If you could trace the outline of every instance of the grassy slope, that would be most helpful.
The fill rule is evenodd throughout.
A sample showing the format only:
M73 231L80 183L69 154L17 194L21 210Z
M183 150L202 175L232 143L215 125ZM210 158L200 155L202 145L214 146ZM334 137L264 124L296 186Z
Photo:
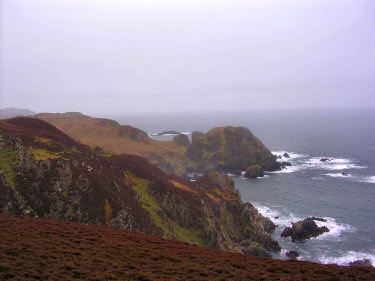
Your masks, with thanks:
M138 142L126 137L119 137L120 126L105 126L101 121L106 119L95 118L87 116L71 116L68 114L40 114L36 116L52 124L59 129L72 137L79 142L92 146L98 146L103 148L104 150L116 153L127 153L141 156L149 152L154 152L163 155L169 152L175 153L181 155L185 152L186 148L177 145L172 141L159 141L148 138L146 142Z
M133 232L97 226L87 226L71 223L40 218L18 217L0 214L0 279L30 280L34 279L71 280L83 279L88 280L235 280L375 280L375 269L368 267L342 267L335 265L323 265L307 262L264 259L195 246L172 240L167 240Z
M159 156L170 164L172 170L167 172L172 172L178 175L182 175L186 173L186 168L193 165L184 155L187 148L177 144L173 141L158 141L147 137L144 141L136 141L129 137L120 137L121 132L126 126L121 126L115 121L107 119L95 118L83 115L71 115L68 113L62 114L44 113L36 115L36 117L52 124L59 129L70 136L77 141L88 145L92 147L101 147L106 151L118 154L126 153L141 156L147 158L151 154ZM151 159L149 162L160 166L160 161Z

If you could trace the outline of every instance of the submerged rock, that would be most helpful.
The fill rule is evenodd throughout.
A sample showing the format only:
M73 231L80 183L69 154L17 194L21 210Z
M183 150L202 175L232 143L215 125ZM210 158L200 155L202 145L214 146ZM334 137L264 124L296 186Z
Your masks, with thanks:
M312 237L316 237L324 233L329 231L329 230L326 226L320 227L316 224L314 220L324 221L324 219L311 217L313 218L307 218L301 221L292 224L292 227L286 227L281 234L282 237L288 237L290 236L293 242L301 242Z
M252 165L254 166L250 166L247 168L244 176L247 178L252 178L263 177L264 175L263 171L261 166L257 165Z
M322 162L328 162L332 160L333 159L327 158L323 158L319 160Z

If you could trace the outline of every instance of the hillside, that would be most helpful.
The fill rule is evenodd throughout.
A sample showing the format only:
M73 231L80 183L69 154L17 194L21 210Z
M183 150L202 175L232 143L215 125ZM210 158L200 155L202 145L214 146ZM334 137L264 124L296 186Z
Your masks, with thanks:
M37 114L33 111L27 109L15 108L2 108L4 109L0 109L0 118L10 118L20 116L29 116Z
M76 141L50 124L37 118L20 117L7 120L0 120L0 212L18 215L45 217L92 225L105 225L179 240L208 247L261 256L269 256L271 251L280 251L278 243L272 240L270 234L275 228L274 224L259 213L252 204L242 202L239 193L235 188L233 182L226 174L213 172L200 178L194 182L188 181L173 175L168 175L138 156L125 154L119 155L112 155L97 148L93 149Z
M236 173L246 170L247 166L260 165L264 171L275 167L276 159L260 140L253 135L248 129L241 127L220 127L212 129L206 134L199 132L193 132L192 144L185 135L179 134L171 141L159 141L151 139L144 131L127 125L123 126L112 120L91 117L77 113L66 113L62 114L44 113L35 116L48 122L78 141L93 147L97 146L101 147L106 151L119 154L124 153L141 156L167 173L172 173L179 176L186 176L190 173L195 172L199 173L217 171Z
M92 280L375 280L375 269L371 267L346 267L334 265L324 265L307 262L264 259L205 248L137 233L99 226L87 226L71 223L41 218L18 217L0 214L0 279L35 280L75 280L79 279Z

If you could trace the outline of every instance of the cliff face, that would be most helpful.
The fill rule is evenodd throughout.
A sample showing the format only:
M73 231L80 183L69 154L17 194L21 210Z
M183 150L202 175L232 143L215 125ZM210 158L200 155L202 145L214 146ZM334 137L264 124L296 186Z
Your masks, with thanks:
M132 155L113 155L77 142L51 125L39 119L21 117L0 121L0 208L1 212L19 215L44 217L94 225L106 225L150 234L230 251L268 256L270 251L276 251L280 249L277 243L271 239L270 234L275 227L269 219L262 217L250 203L243 203L231 179L221 173L212 173L202 177L195 182L188 181L173 175L167 175L140 157Z
M113 120L103 119L69 113L59 114L44 113L35 116L52 124L79 142L95 147L100 146L106 151L119 154L124 153L132 154L141 156L167 173L172 173L179 176L186 176L191 172L203 173L215 171L222 171L236 173L246 170L247 166L258 165L264 170L278 169L275 158L267 148L247 129L243 127L226 127L214 128L206 134L194 131L191 144L186 135L178 135L171 141L157 141L150 138L141 130L128 126L122 126Z
M264 170L271 168L276 161L275 158L259 139L254 136L249 130L243 127L232 127L218 127L211 130L206 134L199 132L193 132L192 141L186 152L186 156L194 162L195 162L199 171L207 172L212 171L217 171L238 172L246 170L247 166L257 165L261 166Z

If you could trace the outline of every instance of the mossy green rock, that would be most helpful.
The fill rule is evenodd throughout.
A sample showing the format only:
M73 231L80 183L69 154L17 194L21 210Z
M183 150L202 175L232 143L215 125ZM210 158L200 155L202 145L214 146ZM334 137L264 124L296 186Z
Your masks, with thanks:
M252 178L263 177L264 175L262 167L259 165L252 165L254 166L250 166L247 168L244 176L247 178Z
M185 154L190 159L196 164L196 169L204 173L214 171L234 172L243 171L249 166L258 165L264 170L271 168L276 163L276 159L258 138L253 135L251 131L244 127L234 127L228 126L226 127L217 127L211 130L206 134L199 132L193 132L192 137L192 142Z

